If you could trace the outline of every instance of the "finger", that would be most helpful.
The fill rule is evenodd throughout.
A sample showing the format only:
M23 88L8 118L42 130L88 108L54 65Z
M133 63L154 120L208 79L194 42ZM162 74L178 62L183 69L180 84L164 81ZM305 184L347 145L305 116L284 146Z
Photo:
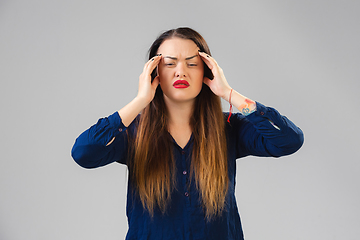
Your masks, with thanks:
M147 71L146 70L152 63L156 62L159 58L159 56L161 60L161 53L160 55L156 55L147 61L144 66L143 71Z
M151 73L160 62L160 61L162 57L161 55L156 55L158 56L155 56L149 60L148 64L146 66L145 71L149 71Z
M214 58L213 58L209 55L203 52L199 52L199 54L202 59L207 65L211 70L217 67L217 63Z
M201 52L199 52L199 55L204 62L210 69L210 71L213 67L211 64L210 60L209 60L210 56L205 53ZM209 57L207 57L208 55Z
M217 63L214 58L207 54L203 52L199 52L199 54L205 63L211 71L214 76L218 75L219 73L219 67Z
M144 72L152 60L154 58L149 59L144 65L143 70Z

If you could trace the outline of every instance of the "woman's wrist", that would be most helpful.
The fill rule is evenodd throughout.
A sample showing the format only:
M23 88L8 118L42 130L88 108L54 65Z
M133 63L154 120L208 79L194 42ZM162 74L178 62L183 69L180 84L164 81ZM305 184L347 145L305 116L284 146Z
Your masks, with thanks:
M129 103L121 109L118 112L122 120L123 123L127 128L131 123L142 110L149 104L147 100L146 102L146 99L137 96Z
M234 90L231 87L224 99L229 102L230 106L233 105L245 116L250 114L255 111L256 111L256 102L246 97Z
M227 87L225 91L224 89L224 94L221 98L223 99L231 104L231 98L232 90L233 90L229 85L228 89Z
M148 99L147 97L139 96L140 95L136 96L133 100L134 103L141 108L141 110L145 108L152 100L153 99Z

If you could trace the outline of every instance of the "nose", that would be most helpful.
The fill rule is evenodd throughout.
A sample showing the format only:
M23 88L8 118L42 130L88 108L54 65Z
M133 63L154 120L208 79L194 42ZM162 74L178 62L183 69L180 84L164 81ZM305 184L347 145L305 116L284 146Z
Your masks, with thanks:
M176 77L185 77L187 76L186 72L186 68L183 63L180 63L180 61L177 65L176 71L175 73Z

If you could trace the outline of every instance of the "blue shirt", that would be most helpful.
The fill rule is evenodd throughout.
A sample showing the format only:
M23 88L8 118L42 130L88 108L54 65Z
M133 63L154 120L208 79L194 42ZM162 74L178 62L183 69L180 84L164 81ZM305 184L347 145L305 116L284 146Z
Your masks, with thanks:
M173 151L176 162L177 172L177 185L171 196L171 203L165 215L155 209L153 220L144 209L132 186L128 183L127 207L128 227L127 240L184 240L217 240L221 239L234 240L244 240L239 212L236 204L235 193L236 159L250 155L269 157L278 157L295 153L302 145L304 140L302 131L286 117L279 114L277 110L263 105L257 102L257 110L246 117L238 113L231 115L230 123L226 123L226 127L228 154L229 190L226 199L226 206L221 216L207 222L204 215L199 196L194 181L189 181L189 172L193 143L193 136L185 147L181 148L173 139ZM85 168L97 168L115 162L125 164L132 159L127 159L128 145L126 130L118 113L116 112L106 118L102 118L94 125L84 132L77 138L72 150L72 156L79 165ZM128 128L132 131L137 131L134 122ZM106 146L114 137L114 142ZM224 113L226 119L229 113Z

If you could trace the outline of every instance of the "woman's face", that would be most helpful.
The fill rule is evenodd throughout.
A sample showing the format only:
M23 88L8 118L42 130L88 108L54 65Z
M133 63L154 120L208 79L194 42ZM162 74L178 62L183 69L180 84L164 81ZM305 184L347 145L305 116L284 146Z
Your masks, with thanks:
M157 53L162 54L162 58L158 66L158 73L160 80L160 85L164 95L165 101L169 100L175 102L193 101L200 92L202 88L204 73L204 64L198 53L199 48L197 46L192 40L183 39L175 37L164 41L160 46Z

